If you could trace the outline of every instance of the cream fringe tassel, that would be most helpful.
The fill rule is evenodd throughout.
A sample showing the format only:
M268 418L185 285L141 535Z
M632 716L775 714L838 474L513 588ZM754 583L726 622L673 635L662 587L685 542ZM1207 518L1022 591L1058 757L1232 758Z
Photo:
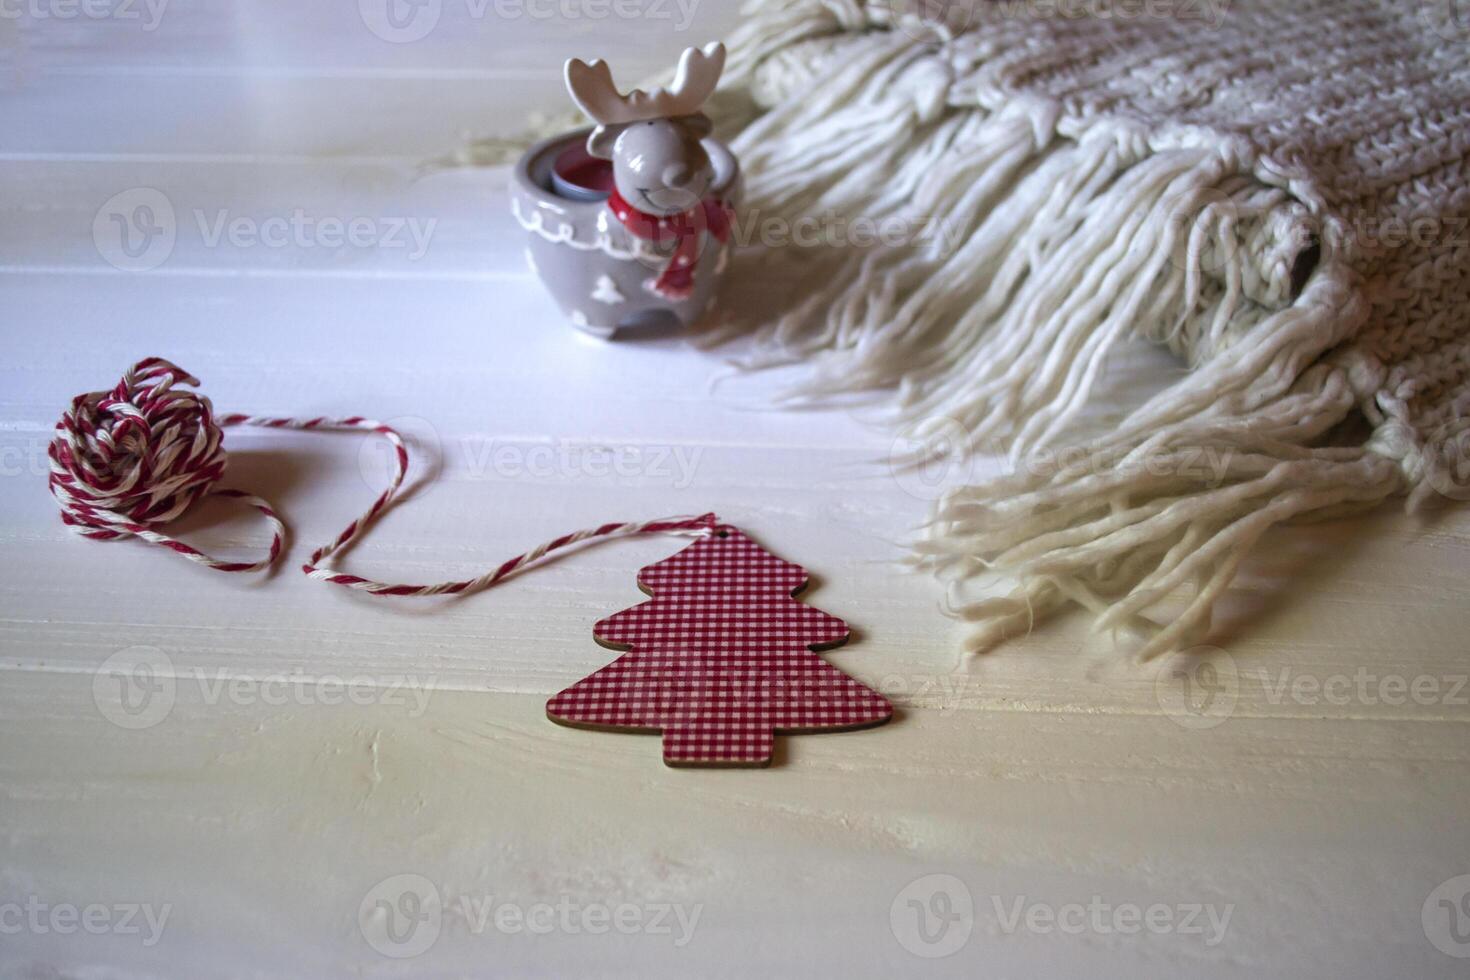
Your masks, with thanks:
M953 490L939 503L918 553L952 577L1004 571L1020 582L1012 596L964 605L958 614L976 623L975 650L1030 629L1035 620L1073 601L1095 612L1099 628L1144 631L1144 658L1199 642L1208 634L1211 612L1256 540L1272 525L1373 505L1406 486L1389 439L1322 449L1325 435L1359 408L1363 365L1328 353L1365 315L1347 267L1328 250L1296 296L1292 272L1312 223L1310 190L1283 183L1259 166L1248 147L1202 133L1148 133L1111 119L1082 123L1047 104L1010 101L990 107L955 66L900 32L842 33L855 12L836 2L820 8L789 4L748 23L732 47L735 82L771 104L736 140L749 179L748 227L774 216L860 217L926 233L872 248L747 247L738 260L744 281L795 281L803 292L761 335L766 348L755 364L801 361L811 372L796 401L885 388L898 391L897 418L922 440L962 430L966 452L1006 443L1013 473L991 483ZM1168 344L1192 369L1108 434L1051 467L1033 454L1068 432L1114 346L1132 336ZM1148 616L1180 588L1185 607L1162 626Z

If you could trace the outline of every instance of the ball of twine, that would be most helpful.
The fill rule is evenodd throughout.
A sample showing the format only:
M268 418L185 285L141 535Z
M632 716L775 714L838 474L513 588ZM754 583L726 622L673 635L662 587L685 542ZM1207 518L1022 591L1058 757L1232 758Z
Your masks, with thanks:
M280 553L285 527L266 501L242 491L214 489L227 465L220 421L216 420L210 400L194 390L199 380L162 358L147 358L130 369L112 390L78 394L56 425L56 433L50 445L50 490L59 504L62 522L86 537L105 540L136 535L220 571L256 571L270 566ZM176 519L205 495L240 498L264 514L273 527L273 540L267 556L256 562L221 562L155 529Z

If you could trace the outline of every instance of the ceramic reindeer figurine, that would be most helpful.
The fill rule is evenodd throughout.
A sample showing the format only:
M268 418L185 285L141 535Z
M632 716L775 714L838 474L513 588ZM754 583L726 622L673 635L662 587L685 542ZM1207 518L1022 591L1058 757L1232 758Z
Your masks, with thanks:
M519 161L512 187L512 210L529 237L528 259L569 318L580 328L601 336L671 317L680 325L691 325L708 309L731 248L733 210L742 192L738 165L728 148L710 136L711 121L700 109L716 87L726 59L723 44L685 50L670 87L619 94L606 62L571 60L566 65L566 83L573 100L596 124L593 128L562 134L535 146Z

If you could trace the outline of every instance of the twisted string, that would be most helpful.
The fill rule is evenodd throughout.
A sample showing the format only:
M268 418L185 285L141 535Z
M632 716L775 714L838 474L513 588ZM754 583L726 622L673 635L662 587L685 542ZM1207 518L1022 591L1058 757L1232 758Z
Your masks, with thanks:
M231 414L216 419L210 399L194 391L200 381L165 359L145 358L126 373L113 390L78 395L58 421L50 448L50 491L58 502L62 521L82 536L103 540L134 536L168 549L192 561L222 572L255 572L273 566L282 550L286 526L267 501L245 491L215 488L227 465L221 430L238 425L280 429L371 432L385 438L395 449L395 469L389 483L364 514L349 524L333 541L315 550L301 571L312 579L377 595L405 597L468 594L493 586L555 551L590 540L658 533L707 534L716 526L715 514L613 523L569 533L540 545L475 578L428 585L382 583L335 570L332 561L360 537L394 501L408 472L409 456L401 435L389 426L364 417L299 419ZM265 557L255 562L223 561L159 530L206 495L239 499L263 513L272 527L272 540Z

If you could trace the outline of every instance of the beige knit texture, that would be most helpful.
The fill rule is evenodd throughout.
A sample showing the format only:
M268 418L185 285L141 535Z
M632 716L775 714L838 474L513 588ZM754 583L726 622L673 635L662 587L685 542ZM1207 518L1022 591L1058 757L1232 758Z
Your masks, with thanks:
M913 0L756 0L733 45L725 98L738 124L761 112L738 138L753 214L937 223L944 233L905 243L800 250L751 244L734 274L800 281L800 298L783 306L734 311L733 332L758 327L769 359L799 360L809 372L801 394L821 400L857 390L888 390L924 454L1004 446L1018 464L1012 476L947 494L919 552L954 577L1000 570L1017 581L1013 594L964 606L978 649L1030 628L1038 617L1074 602L1094 610L1100 627L1138 630L1146 657L1208 639L1211 611L1254 543L1275 523L1334 516L1402 494L1415 506L1435 496L1470 496L1470 27L1452 1L1000 0L949 5ZM1064 466L1023 465L1039 447L1065 445L1110 349L1131 336L1168 344L1191 370ZM1225 462L1209 470L1190 463L1205 453Z

